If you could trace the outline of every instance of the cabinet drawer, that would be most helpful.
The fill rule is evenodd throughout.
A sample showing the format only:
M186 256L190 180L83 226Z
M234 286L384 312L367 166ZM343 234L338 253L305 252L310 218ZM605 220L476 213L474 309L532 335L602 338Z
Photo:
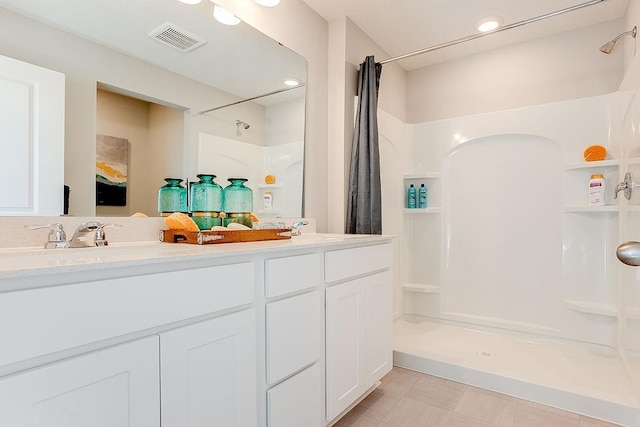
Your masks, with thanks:
M285 294L310 288L318 285L322 283L321 254L308 254L296 256L265 260L265 295L270 298Z
M47 288L10 292L0 294L0 324L8 326L0 328L0 366L110 338L250 303L255 298L255 271L253 262L90 282Z
M385 244L326 252L325 257L325 279L327 283L330 283L342 280L391 267L393 260L393 251L392 244Z
M309 293L266 304L266 310L267 344L266 348L267 358L267 383L272 384L301 368L319 359L320 353L320 344L322 340L322 302L319 291L314 291Z
M321 427L322 414L321 405L322 400L321 387L321 373L319 365L316 363L302 372L267 391L268 427Z

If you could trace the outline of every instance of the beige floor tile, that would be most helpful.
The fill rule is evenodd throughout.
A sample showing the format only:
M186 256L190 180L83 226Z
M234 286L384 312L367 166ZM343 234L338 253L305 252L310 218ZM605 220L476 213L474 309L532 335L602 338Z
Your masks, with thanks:
M333 426L336 427L378 427L380 421L376 419L351 411L350 411Z
M500 427L511 427L514 419L517 405L517 399L496 393L484 391L483 390L469 387L465 392L454 412L480 421Z
M419 378L419 374L406 370L393 368L386 376L381 379L381 384L378 388L386 393L390 393L402 396L408 391Z
M585 416L581 415L580 416L580 427L621 427L617 424L615 424L600 420Z
M451 411L455 409L468 386L463 384L432 376L425 376L418 379L410 389L405 393L404 397L435 406Z
M399 401L401 396L378 389L374 390L374 391L355 407L354 407L352 411L380 420L382 420Z
M396 427L433 427L444 426L451 413L443 409L413 400L409 399L403 398L398 403L390 412L383 421Z
M491 425L457 413L453 413L450 417L446 422L444 427L493 427Z
M558 409L528 401L520 400L517 407L513 427L537 427L541 426L550 427L580 427L580 418L577 414L560 410Z

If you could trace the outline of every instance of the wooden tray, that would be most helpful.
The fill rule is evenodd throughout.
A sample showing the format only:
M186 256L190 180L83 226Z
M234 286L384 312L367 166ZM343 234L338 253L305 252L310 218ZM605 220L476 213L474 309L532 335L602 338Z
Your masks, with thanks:
M245 230L198 231L200 232L182 230L161 230L160 235L160 241L171 243L208 244L228 243L291 239L291 229L287 228L281 229Z

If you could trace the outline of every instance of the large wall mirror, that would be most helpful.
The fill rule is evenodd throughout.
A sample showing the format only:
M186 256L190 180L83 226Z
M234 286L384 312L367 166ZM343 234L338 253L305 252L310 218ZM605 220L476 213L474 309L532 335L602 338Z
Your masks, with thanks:
M229 177L245 177L254 192L254 211L264 217L297 217L303 214L303 184L306 60L243 22L236 25L223 25L213 18L213 2L207 1L190 6L176 0L0 0L0 54L63 73L65 77L64 183L70 187L68 214L76 216L128 216L138 212L157 217L157 191L167 176L195 180L197 174L216 174L217 182L224 187ZM109 175L113 184L126 188L123 202L96 193L97 182ZM295 80L299 87L287 86L284 80ZM269 193L270 205L263 205L264 194ZM95 167L102 164L104 173Z

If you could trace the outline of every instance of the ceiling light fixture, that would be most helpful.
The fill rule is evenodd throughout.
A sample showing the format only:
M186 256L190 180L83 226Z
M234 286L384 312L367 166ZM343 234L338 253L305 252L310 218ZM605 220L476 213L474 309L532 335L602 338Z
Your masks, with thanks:
M216 20L221 23L227 25L235 25L240 24L241 20L230 12L226 10L215 4L214 3L214 8L213 15Z
M280 0L254 0L257 4L268 7L272 7L277 6L280 2Z
M200 0L177 0L183 3L193 5L198 4L202 1Z
M474 27L480 32L488 32L497 29L503 22L503 18L498 16L489 16L482 18L475 22Z
M295 87L300 85L302 83L301 80L296 78L290 77L291 78L287 78L283 79L283 83L287 86L291 87Z

